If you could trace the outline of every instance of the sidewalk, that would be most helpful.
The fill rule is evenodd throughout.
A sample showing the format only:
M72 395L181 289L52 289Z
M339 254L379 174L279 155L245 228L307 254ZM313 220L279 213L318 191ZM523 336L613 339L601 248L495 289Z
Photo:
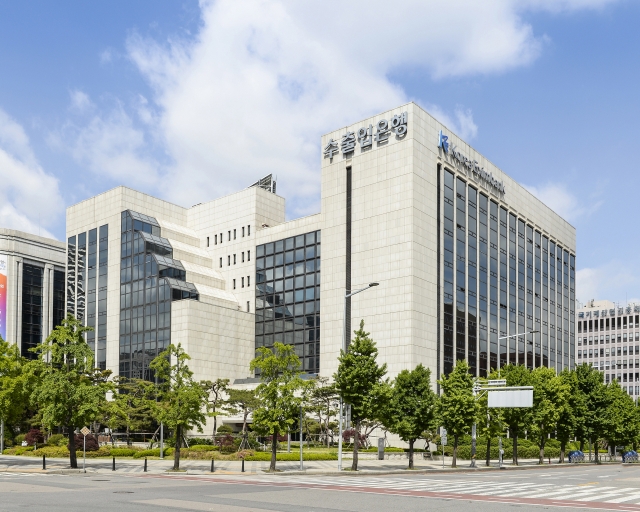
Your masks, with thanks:
M42 471L42 459L36 458L1 455L0 460L0 473L76 473L82 471L82 457L77 458L80 470L70 470L68 458L47 458L46 463L47 469ZM304 461L302 473L299 462L277 461L277 468L280 474L355 474L350 471L338 472L337 461ZM476 461L476 469L470 468L470 461L459 460L457 469L451 468L451 457L446 457L444 469L441 461L430 461L416 458L414 462L414 472L485 471L499 469L497 461L493 461L490 467L485 467L485 461ZM387 474L391 473L408 474L408 459L395 460L360 460L358 474ZM245 473L241 473L242 461L215 461L215 474L226 475L232 474L243 475L265 474L269 467L269 461L245 461ZM211 461L193 460L181 460L180 469L191 475L211 475ZM116 473L144 473L144 459L116 459ZM98 473L112 473L112 459L87 459L86 464L87 472ZM524 469L562 467L570 466L566 463L561 465L552 460L552 464L538 465L537 459L520 460L520 466L513 466L510 462L505 462L504 469ZM168 457L163 460L147 460L147 474L164 474L172 468L174 461ZM343 469L350 470L352 460L344 458Z

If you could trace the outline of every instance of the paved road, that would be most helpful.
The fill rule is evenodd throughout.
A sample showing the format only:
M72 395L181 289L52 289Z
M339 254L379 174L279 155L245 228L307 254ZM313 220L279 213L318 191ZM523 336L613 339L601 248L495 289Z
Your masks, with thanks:
M233 512L292 511L317 512L399 510L408 512L430 510L448 512L472 505L474 512L512 511L514 506L528 510L545 508L594 509L640 511L640 466L578 466L516 470L386 476L352 475L337 476L259 475L232 475L104 474L68 475L0 472L0 511L35 510L60 511L91 510L102 511L203 510Z

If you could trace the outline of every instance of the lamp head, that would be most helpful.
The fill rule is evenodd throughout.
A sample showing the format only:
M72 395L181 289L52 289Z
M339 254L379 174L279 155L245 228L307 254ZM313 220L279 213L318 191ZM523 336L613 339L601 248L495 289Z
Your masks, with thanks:
M373 283L369 283L369 287L374 287L379 285L379 283L377 282L371 282Z

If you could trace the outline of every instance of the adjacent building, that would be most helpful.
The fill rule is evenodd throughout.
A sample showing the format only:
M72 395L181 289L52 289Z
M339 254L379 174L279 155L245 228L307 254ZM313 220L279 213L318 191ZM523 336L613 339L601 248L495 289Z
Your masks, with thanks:
M35 358L36 354L30 351L47 337L55 326L60 324L65 315L65 281L66 247L64 243L56 240L10 229L0 229L0 336L12 344L17 344L24 357Z
M577 364L587 363L600 370L604 375L604 379L606 383L616 380L628 394L637 399L640 394L640 304L629 304L622 306L606 300L591 300L578 310L578 331Z
M96 329L89 339L99 365L124 376L154 379L148 364L168 343L181 343L191 356L196 379L229 378L238 382L251 382L249 363L258 347L272 347L276 340L293 345L305 373L332 376L345 332L348 340L362 319L379 349L379 361L387 363L390 376L421 363L430 368L434 379L451 372L456 360L467 359L474 375L482 376L508 363L553 367L558 371L575 365L575 228L420 107L412 102L326 134L321 141L321 211L312 216L286 221L284 198L278 195L271 176L238 193L186 208L121 186L67 208L67 309ZM380 285L345 300L345 294L374 282Z

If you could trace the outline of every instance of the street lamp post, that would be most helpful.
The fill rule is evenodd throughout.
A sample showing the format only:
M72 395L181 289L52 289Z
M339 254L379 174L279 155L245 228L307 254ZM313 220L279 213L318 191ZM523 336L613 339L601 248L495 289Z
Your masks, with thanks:
M472 444L471 463L470 467L476 467L476 442L477 428L475 422L472 428ZM514 337L521 336L529 334L533 334L539 332L538 330L533 330L527 332L504 336L498 338L498 341ZM474 386L474 395L476 395L476 389Z
M346 354L347 349L346 332L347 301L347 299L358 293L362 292L380 284L376 282L372 282L366 287L350 293L345 293L344 300L343 330L342 349ZM342 471L342 443L343 421L343 400L341 395L340 399L339 412L339 426L338 467L338 471Z

